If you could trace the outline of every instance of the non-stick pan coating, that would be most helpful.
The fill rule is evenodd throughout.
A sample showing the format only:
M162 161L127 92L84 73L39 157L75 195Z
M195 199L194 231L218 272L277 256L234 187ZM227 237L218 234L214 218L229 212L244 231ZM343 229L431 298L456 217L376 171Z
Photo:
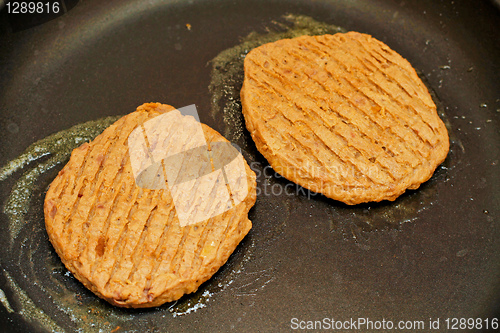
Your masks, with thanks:
M500 160L500 77L500 13L493 1L394 1L348 0L286 1L108 1L88 0L68 3L67 13L29 28L7 16L5 7L0 15L0 167L17 157L33 142L86 121L128 113L144 102L161 102L180 107L196 103L202 121L222 133L236 131L235 124L212 110L213 93L208 88L213 78L211 61L222 51L239 44L250 32L266 33L268 28L279 28L286 14L306 15L318 21L373 35L404 56L421 72L435 94L450 132L451 153L430 181L394 202L349 207L317 195L309 197L306 192L260 194L250 216L255 226L220 272L197 294L183 299L190 314L170 311L173 304L150 310L121 310L100 301L67 273L51 246L44 230L42 208L44 190L62 165L57 166L38 180L28 213L20 226L19 237L12 242L7 213L0 212L0 286L1 290L0 327L5 332L45 332L55 327L70 332L77 329L149 332L238 331L242 332L289 331L296 321L361 318L398 321L440 319L440 331L445 331L445 318L490 318L499 317L500 257ZM246 130L238 143L245 157L260 171L260 189L289 185L267 168L267 162L257 152ZM3 211L12 187L23 174L20 170L1 181L0 201ZM199 297L207 298L197 308Z

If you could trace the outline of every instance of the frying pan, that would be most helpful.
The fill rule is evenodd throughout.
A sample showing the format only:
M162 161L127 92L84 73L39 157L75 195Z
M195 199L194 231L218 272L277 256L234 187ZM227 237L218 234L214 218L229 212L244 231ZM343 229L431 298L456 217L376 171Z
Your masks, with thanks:
M499 186L500 42L500 14L497 1L320 0L266 1L105 1L65 1L60 15L35 17L8 15L4 6L0 20L0 167L22 154L29 145L52 134L91 120L128 113L144 102L157 101L180 107L196 103L202 121L229 137L240 130L237 141L246 159L256 167L261 193L250 215L254 227L220 271L194 294L183 297L179 302L148 310L126 310L110 306L93 295L68 273L54 252L44 231L42 205L45 189L63 164L57 164L34 181L27 211L19 216L16 237L12 237L12 216L5 211L12 189L27 170L32 170L40 160L14 171L1 179L0 248L0 324L4 332L90 331L147 332L239 331L244 332L287 331L311 321L365 319L376 321L424 321L424 331L431 331L429 321L440 320L440 326L432 331L447 331L446 319L477 318L491 320L500 316L500 195ZM298 188L292 193L263 191L291 184L274 173L256 150L246 130L217 110L239 102L225 95L214 104L214 93L239 88L238 74L230 86L210 86L214 73L213 60L223 51L240 44L252 31L262 35L273 29L285 29L288 14L308 16L316 20L373 35L407 58L423 77L432 92L450 132L451 150L447 159L428 182L391 203L368 204L350 207ZM455 331L487 331L484 320L482 326L462 327ZM354 331L374 331L367 326Z

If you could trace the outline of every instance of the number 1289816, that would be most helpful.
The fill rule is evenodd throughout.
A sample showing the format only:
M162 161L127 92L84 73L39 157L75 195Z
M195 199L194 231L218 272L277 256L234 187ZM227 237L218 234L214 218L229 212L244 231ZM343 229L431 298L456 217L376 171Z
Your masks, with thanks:
M18 2L16 1L11 1L6 4L7 12L9 14L58 14L61 10L61 6L59 1L46 2L40 1L41 2L31 1Z

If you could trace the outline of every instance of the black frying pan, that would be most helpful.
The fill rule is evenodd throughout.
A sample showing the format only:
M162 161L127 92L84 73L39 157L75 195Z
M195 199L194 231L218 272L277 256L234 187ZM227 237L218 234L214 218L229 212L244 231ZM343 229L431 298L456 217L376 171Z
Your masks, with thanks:
M430 321L440 320L439 331L446 331L446 318L480 318L483 328L499 317L500 257L499 127L500 93L500 12L493 1L394 1L348 0L282 1L96 1L64 1L63 15L22 17L7 15L5 7L0 14L0 167L17 157L33 142L80 123L130 112L145 101L158 101L180 107L196 103L202 121L228 136L241 130L236 120L226 119L212 107L214 90L208 90L213 74L211 60L222 51L238 44L251 32L266 33L267 29L286 29L285 14L306 15L317 20L374 35L404 56L420 71L434 94L450 130L451 150L447 160L421 189L405 194L395 202L348 207L318 195L310 195L298 188L292 193L262 193L250 214L254 227L224 267L195 294L153 310L127 310L115 308L98 299L67 273L53 250L44 231L42 207L44 191L62 165L56 165L34 180L28 209L16 225L17 234L12 237L12 217L0 212L0 268L0 328L7 332L86 331L188 332L197 331L286 331L313 321L370 319L375 322L423 321L425 331L430 331ZM245 130L235 143L243 147L245 157L260 171L259 186L262 190L290 183L276 176L255 148ZM1 180L0 202L4 211L12 188L26 172L47 160L41 159ZM215 105L238 107L226 94ZM232 88L242 84L235 75ZM372 331L364 326L354 331ZM480 331L475 323L470 331Z

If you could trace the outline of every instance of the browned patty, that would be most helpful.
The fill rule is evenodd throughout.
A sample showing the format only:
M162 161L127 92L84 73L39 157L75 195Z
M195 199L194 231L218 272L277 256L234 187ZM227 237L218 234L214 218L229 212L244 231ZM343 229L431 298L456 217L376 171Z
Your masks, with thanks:
M447 130L437 114L436 107L428 91L409 62L383 43L368 35L354 32L331 35L307 36L282 40L260 46L249 52L244 61L245 74L241 97L246 124L258 149L278 173L303 187L348 204L395 199L407 189L414 189L430 178L436 168L447 156L449 145Z
M114 305L125 307L151 307L175 300L186 294L194 291L220 268L251 228L248 212L256 200L255 175L244 161L240 176L245 187L231 188L233 198L239 193L245 195L239 203L233 200L233 207L221 214L197 223L181 226L169 188L149 189L139 187L134 180L127 140L134 129L149 120L175 109L170 106L157 103L149 103L141 106L136 111L121 118L90 143L86 143L72 152L70 160L53 181L46 195L44 208L46 228L51 242L67 268L88 288L96 294ZM207 126L201 125L209 147L218 142L228 142L220 134ZM194 181L193 189L204 186L203 182ZM216 200L207 196L206 201Z

